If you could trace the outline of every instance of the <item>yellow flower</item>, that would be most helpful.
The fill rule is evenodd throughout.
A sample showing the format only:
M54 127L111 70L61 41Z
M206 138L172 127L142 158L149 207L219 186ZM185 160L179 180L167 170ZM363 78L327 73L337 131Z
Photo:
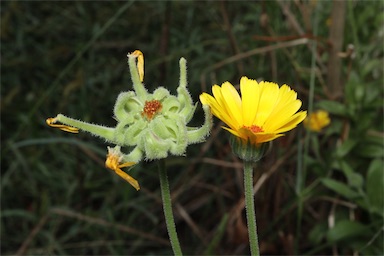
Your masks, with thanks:
M323 128L329 125L331 121L329 117L329 113L323 110L319 110L309 114L309 115L304 121L304 123L305 127L306 127L312 131L316 132L320 132L322 128Z
M280 87L275 83L263 81L259 83L255 80L249 79L243 76L240 81L241 98L233 85L228 82L223 83L221 87L217 85L212 86L213 97L206 93L200 94L200 100L202 104L210 106L213 114L230 127L222 127L234 135L253 144L258 144L270 141L284 135L283 133L288 131L294 128L306 118L306 111L297 112L303 103L297 97L297 93L288 86L284 85Z

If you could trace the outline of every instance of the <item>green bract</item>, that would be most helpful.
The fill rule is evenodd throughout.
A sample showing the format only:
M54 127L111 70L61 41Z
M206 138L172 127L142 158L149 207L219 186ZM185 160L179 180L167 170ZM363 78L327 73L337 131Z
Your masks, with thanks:
M60 114L56 117L50 120L50 124L57 122L86 131L116 145L115 149L120 151L119 147L129 147L133 150L128 154L121 153L122 161L127 162L138 162L144 158L148 160L164 158L170 153L174 155L184 155L187 145L203 141L208 134L212 125L212 120L210 111L208 106L203 106L205 117L205 123L199 128L191 127L187 127L188 123L192 118L196 108L187 89L186 66L186 59L180 58L180 78L179 85L177 89L177 96L171 95L169 91L163 87L159 87L152 93L148 93L140 79L139 70L136 64L137 54L128 54L128 62L132 79L134 91L121 92L117 99L114 108L114 116L117 121L117 126L113 128L87 123L70 118ZM58 127L61 125L51 125Z

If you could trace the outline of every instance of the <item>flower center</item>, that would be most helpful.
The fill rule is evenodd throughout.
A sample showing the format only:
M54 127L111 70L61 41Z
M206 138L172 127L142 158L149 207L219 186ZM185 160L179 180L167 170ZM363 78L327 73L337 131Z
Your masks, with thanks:
M264 130L262 129L263 128L255 125L251 125L253 126L242 126L245 128L249 130L253 133L257 133L264 132Z
M156 100L152 100L150 101L146 101L145 104L144 108L141 114L149 120L152 120L155 115L162 109L162 105L160 101Z

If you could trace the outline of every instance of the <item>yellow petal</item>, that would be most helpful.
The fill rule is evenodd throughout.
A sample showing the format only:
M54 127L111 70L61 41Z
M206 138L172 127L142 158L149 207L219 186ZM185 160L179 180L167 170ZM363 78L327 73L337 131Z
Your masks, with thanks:
M276 103L279 93L279 88L277 84L270 82L261 82L260 85L261 89L260 96L260 101L258 107L256 119L255 118L254 124L258 126L263 127L266 120L272 111Z
M216 85L215 84L212 88L212 92L214 97L216 100L220 110L220 112L222 115L227 117L227 120L222 120L229 125L233 125L226 122L227 121L231 123L233 122L232 119L231 114L227 108L227 106L224 98L222 94L222 89L220 86ZM219 116L218 117L221 119Z
M270 115L266 121L264 126L262 127L267 131L272 132L276 130L285 125L285 123L289 122L289 121L294 114L300 109L301 105L301 101L300 100L296 100L294 101L289 103L284 106L277 111L274 110Z
M221 112L226 113L229 117L229 113L227 109L226 108L225 99L224 101L223 96L221 91L221 87L217 85L214 85L212 88L212 92L213 96L217 103L219 107L220 111Z
M208 101L208 98L210 95L204 92L205 93L200 94L199 98L202 104L205 105L210 105Z
M236 130L231 129L226 127L221 127L224 129L228 131L237 137L239 137L245 140L247 140L247 136L242 133L240 133L238 129Z
M242 112L242 108L241 99L237 91L233 86L233 85L228 82L226 82L222 84L221 91L222 96L224 101L226 105L226 109L230 116L233 121L235 121L237 125L237 127L241 127L243 123Z
M267 133L262 132L258 133L254 133L249 129L244 127L238 130L241 135L241 137L244 137L250 141L254 144L258 144L270 141L275 139L281 136L283 136L283 134Z
M296 100L297 98L297 93L289 88L287 85L282 85L284 86L280 87L279 92L277 99L276 104L274 107L274 110L270 113L272 114L276 112L278 112L284 109L287 104Z
M210 95L206 93L204 93L200 95L200 102L201 100L202 104L207 105L211 107L212 114L214 115L224 122L229 126L232 128L235 128L232 120L229 116L226 111L226 109L219 105L219 104L215 98Z
M207 105L210 106L212 113L216 116L218 114L220 114L220 107L217 102L215 98L214 98L210 95L206 93L202 93L199 98L200 98L200 100L203 105Z
M274 132L278 133L282 133L290 130L294 128L301 122L304 120L307 114L307 111L300 111L294 115L281 127Z
M279 92L277 98L276 103L273 109L267 119L266 119L263 127L265 132L274 132L278 129L283 126L290 121L293 115L298 111L302 104L300 100L297 100L297 93L288 86L284 85L279 88Z
M279 137L284 136L283 134L258 134L257 137L257 144L268 142L273 140Z
M252 80L247 78L248 77L242 77L240 81L240 87L242 100L243 124L246 126L251 126L255 120L258 109L258 107L260 96L260 88L256 80Z

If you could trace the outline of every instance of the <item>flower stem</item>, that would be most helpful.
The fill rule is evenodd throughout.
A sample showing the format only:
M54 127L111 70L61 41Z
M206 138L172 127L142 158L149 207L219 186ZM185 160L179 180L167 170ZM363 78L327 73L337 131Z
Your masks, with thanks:
M58 122L71 126L90 133L96 136L98 136L110 142L114 142L114 128L107 127L100 125L93 124L81 121L71 118L65 116L61 114L58 114L55 118Z
M252 161L244 161L244 184L245 194L246 212L248 231L250 244L251 256L259 256L260 254L259 249L257 232L256 217L254 202L253 185L253 172Z
M161 191L162 195L163 207L166 223L167 229L174 255L182 255L182 253L176 230L173 214L172 209L171 199L168 179L166 170L165 165L165 161L166 160L162 159L158 161L159 174Z

